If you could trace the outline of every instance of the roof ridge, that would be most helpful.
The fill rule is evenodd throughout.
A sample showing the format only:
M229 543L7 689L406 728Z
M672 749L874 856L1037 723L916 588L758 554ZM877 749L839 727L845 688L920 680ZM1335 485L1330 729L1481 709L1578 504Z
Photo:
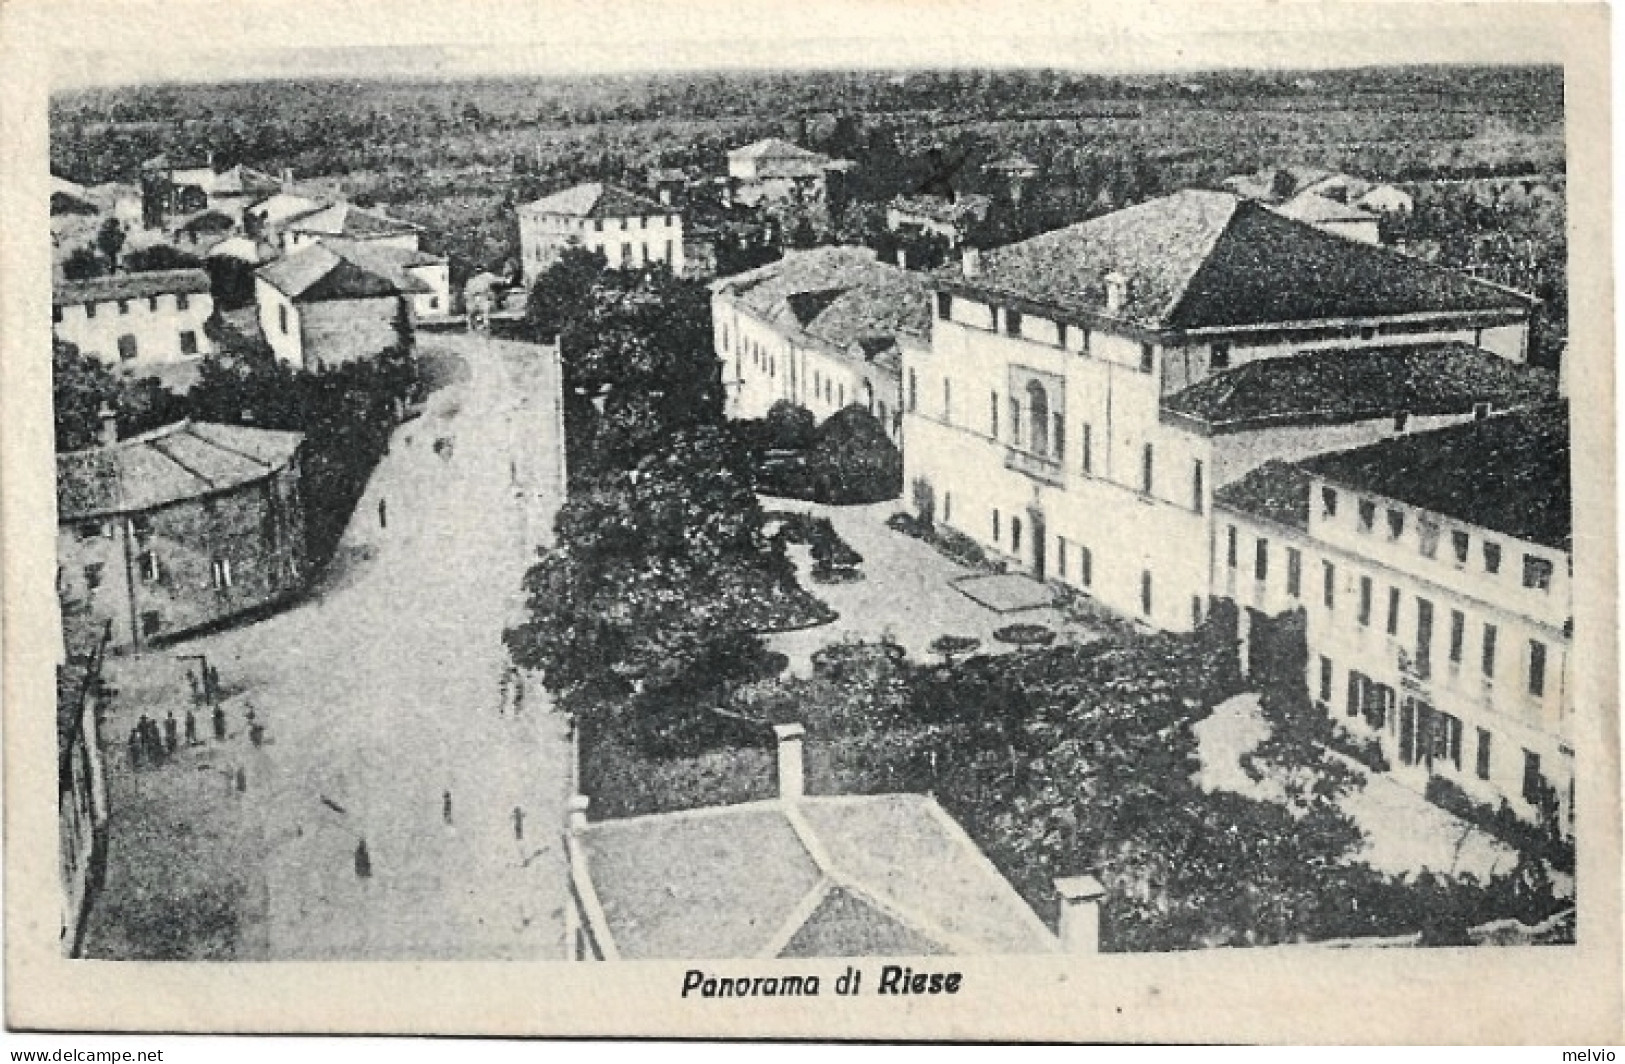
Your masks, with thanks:
M195 479L201 481L206 488L211 490L216 487L216 483L210 478L180 459L168 448L164 444L178 434L172 434L163 438L149 441L148 446L151 450L161 455ZM204 444L210 442L203 439Z
M1226 191L1210 193L1229 200L1229 211L1222 224L1218 226L1197 259L1197 266L1187 274L1162 310L1156 321L1159 328L1174 320L1178 311L1188 297L1198 278L1212 267L1215 252L1222 240L1230 233L1245 205L1250 205L1257 210L1263 207L1234 193Z

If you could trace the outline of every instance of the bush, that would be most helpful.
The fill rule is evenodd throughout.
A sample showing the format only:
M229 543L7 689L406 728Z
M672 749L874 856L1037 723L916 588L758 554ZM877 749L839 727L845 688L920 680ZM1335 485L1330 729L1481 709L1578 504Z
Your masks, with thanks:
M788 400L779 400L773 404L762 423L764 449L790 451L803 451L812 446L817 435L817 422L813 414L805 408Z
M891 441L879 421L861 407L849 406L833 415L817 430L816 439L807 454L808 473L814 499L833 504L857 504L878 502L896 498L901 494L903 466L901 453Z
M1375 773L1385 773L1390 771L1392 766L1384 754L1380 740L1373 736L1362 737L1353 735L1341 726L1333 725L1327 738L1328 747L1356 761Z
M919 524L928 530L934 526L936 504L934 487L929 480L923 477L918 477L912 483L912 494L915 511L914 515Z
M1519 817L1504 798L1497 807L1475 801L1457 784L1441 776L1430 775L1424 793L1427 800L1498 839L1522 853L1542 858L1559 870L1572 873L1574 869L1575 853L1572 841L1563 838L1555 828L1538 826Z

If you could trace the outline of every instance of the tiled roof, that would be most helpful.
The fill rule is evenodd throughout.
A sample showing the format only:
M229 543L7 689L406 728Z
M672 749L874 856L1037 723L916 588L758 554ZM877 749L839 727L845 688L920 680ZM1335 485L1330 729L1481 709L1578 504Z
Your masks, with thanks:
M956 823L928 796L899 794L804 798L791 804L771 801L593 823L578 835L593 889L617 953L622 959L732 958L874 954L1018 954L1056 951L1056 940Z
M1540 408L1510 413L1440 430L1399 437L1357 449L1318 456L1300 463L1308 473L1349 489L1365 491L1496 532L1563 551L1571 550L1572 530L1569 420L1566 405L1555 403Z
M343 241L333 241L307 247L261 268L257 274L290 299L305 303L376 298L429 291L428 287L402 270L399 265L375 249Z
M779 138L767 138L729 151L728 155L730 159L789 159L807 161L829 161L827 156L809 150Z
M716 283L713 290L738 302L754 314L789 331L799 331L843 351L878 338L890 339L901 333L923 338L930 329L929 285L921 275L877 260L872 249L839 246L789 252L780 260Z
M1310 475L1299 466L1285 461L1271 460L1240 479L1218 489L1215 494L1216 504L1276 523L1303 530L1308 528Z
M1159 332L1438 312L1527 311L1532 300L1501 287L1382 248L1332 235L1225 192L1186 190L982 254L977 276L965 278L955 269L935 274L939 287L994 298L1005 296L1074 313L1116 320ZM1105 278L1114 272L1128 279L1126 298L1117 310L1108 312Z
M238 164L218 174L214 182L213 195L270 195L279 192L282 186L279 178L243 165Z
M978 194L959 194L951 201L945 198L933 196L897 196L887 206L900 212L946 223L962 223L970 219L980 220L986 218L991 202L990 197Z
M671 214L671 210L651 199L615 185L593 182L578 185L522 205L520 209L529 213L549 214L588 218L635 217Z
M53 287L53 305L62 306L127 299L137 299L166 294L208 293L211 289L210 275L204 270L193 268L173 270L128 272L84 280L60 282Z
M202 422L183 421L106 446L57 455L57 511L61 522L111 514L134 513L252 483L285 466L305 438L299 433Z
M1357 206L1339 202L1312 190L1307 190L1294 196L1274 209L1283 216L1310 223L1359 222L1371 222L1377 220L1375 215Z
M1495 411L1549 403L1557 395L1554 372L1515 363L1463 343L1317 350L1287 357L1258 359L1211 376L1163 399L1163 411L1204 424L1210 432L1235 432L1282 425L1334 424L1388 417L1401 413L1423 416L1472 412L1482 402Z
M343 201L325 206L320 206L303 214L290 217L283 224L288 231L357 238L389 236L417 232L422 228L413 223L391 217L375 210L368 210Z
M293 193L279 192L253 204L247 209L249 213L262 217L268 225L279 225L291 218L299 218L321 209L323 205L318 199Z

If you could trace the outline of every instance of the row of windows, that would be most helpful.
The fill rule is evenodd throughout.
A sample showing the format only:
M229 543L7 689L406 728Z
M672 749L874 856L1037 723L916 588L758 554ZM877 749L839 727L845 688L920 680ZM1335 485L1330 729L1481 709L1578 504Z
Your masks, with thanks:
M175 295L176 309L180 311L188 310L190 306L190 294L180 293ZM126 315L130 313L132 301L128 299L119 299L114 302L120 315ZM94 302L83 303L86 318L96 318L98 304ZM161 297L156 295L147 298L148 309L152 312L158 311ZM53 322L58 323L63 321L63 306L53 305Z
M1522 587L1545 591L1550 590L1555 568L1551 560L1537 555L1525 553L1522 562ZM1434 518L1419 515L1415 521L1417 546L1422 557L1437 558L1444 531L1443 525ZM1458 567L1468 566L1472 553L1472 535L1466 529L1450 529L1450 555ZM1382 525L1389 542L1396 542L1404 536L1408 518L1407 510L1386 506ZM1486 575L1497 575L1502 568L1502 545L1486 538L1480 542L1481 569ZM1356 526L1363 534L1375 534L1377 527L1377 502L1361 497L1356 504ZM1339 495L1337 489L1322 487L1322 518L1334 519L1338 514Z
M668 226L675 226L680 223L677 215L653 215L649 216L638 216L636 228L649 229L651 217L657 219L657 224L661 222ZM541 216L551 222L553 227L567 229L584 227L585 222L558 216L545 216ZM610 222L618 222L618 225L610 225L611 229L627 230L633 228L630 217L623 216L617 219L611 219ZM606 227L604 218L592 219L592 230L601 233Z
M989 306L991 332L1002 332L1008 336L1033 342L1032 338L1023 334L1024 314L1013 309ZM1069 341L1076 329L1079 339L1076 350L1084 356L1091 356L1092 330L1063 322L1055 322L1056 338L1053 346L1062 349L1073 349ZM1155 369L1155 344L1141 343L1139 369L1145 373L1153 373ZM952 320L953 295L940 291L937 295L937 317L942 320Z
M151 550L144 550L136 556L136 568L141 581L148 583L157 583L164 580L166 572L156 553ZM224 589L234 586L234 573L230 558L211 559L210 586L216 589ZM92 592L102 585L105 572L104 563L92 563L84 566L83 572L86 588Z
M1411 666L1420 677L1430 677L1433 651L1434 603L1423 596L1415 596L1416 625ZM1538 639L1528 640L1527 692L1535 697L1545 695L1547 646ZM1485 621L1481 629L1479 662L1483 677L1494 679L1498 639L1498 625ZM1463 661L1466 638L1466 616L1461 610L1451 609L1448 645L1449 662L1459 666ZM1362 627L1372 626L1376 586L1370 576L1359 576L1356 621ZM1386 590L1384 630L1388 636L1398 637L1403 596L1400 587L1390 585ZM1331 560L1322 560L1322 607L1330 613L1337 608L1337 569ZM1286 593L1293 598L1301 598L1301 553L1295 548L1287 547ZM1254 541L1253 576L1260 583L1268 580L1270 564L1270 542L1261 536ZM1226 566L1234 570L1238 564L1238 533L1235 525L1227 527Z

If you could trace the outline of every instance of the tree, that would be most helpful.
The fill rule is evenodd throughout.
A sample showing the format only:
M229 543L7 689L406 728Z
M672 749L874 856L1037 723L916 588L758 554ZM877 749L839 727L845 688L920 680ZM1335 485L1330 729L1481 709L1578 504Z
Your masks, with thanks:
M533 339L542 343L553 343L582 308L589 295L605 274L607 262L601 252L573 246L565 249L531 287L526 308L525 327Z
M100 410L116 401L118 386L112 374L97 359L83 355L75 345L56 340L53 344L53 404L55 420L55 446L58 453L94 447L100 439Z
M205 264L203 259L168 245L157 244L144 248L140 248L132 251L125 257L124 266L127 271L134 272L202 268Z
M119 265L119 255L126 241L126 235L120 222L113 218L108 218L97 232L96 239L96 246L106 260L109 273L116 272Z
M63 264L63 271L65 278L71 281L85 280L100 276L106 272L102 259L88 247L77 247L70 252Z

